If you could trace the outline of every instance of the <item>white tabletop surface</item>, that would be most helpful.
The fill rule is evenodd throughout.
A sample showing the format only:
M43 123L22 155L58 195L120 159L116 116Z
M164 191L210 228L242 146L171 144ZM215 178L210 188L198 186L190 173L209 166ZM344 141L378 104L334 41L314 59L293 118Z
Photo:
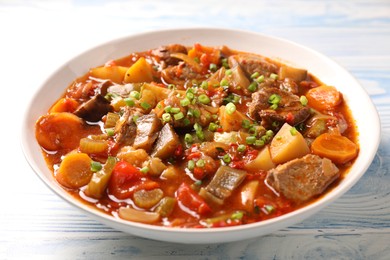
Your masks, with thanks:
M114 258L133 259L390 259L390 49L390 0L307 1L267 0L239 1L235 0L159 1L120 1L88 1L0 0L0 68L2 96L1 106L2 116L1 130L0 229L0 259L110 259ZM29 99L46 77L64 62L87 49L112 39L140 32L159 29L198 26L244 29L284 38L307 46L332 58L348 69L360 82L369 94L377 108L382 122L382 134L380 147L374 161L362 179L348 192L335 202L307 220L290 227L262 237L233 243L202 245L186 245L153 241L126 234L108 227L92 219L64 202L45 186L29 167L21 151L19 137L22 117Z

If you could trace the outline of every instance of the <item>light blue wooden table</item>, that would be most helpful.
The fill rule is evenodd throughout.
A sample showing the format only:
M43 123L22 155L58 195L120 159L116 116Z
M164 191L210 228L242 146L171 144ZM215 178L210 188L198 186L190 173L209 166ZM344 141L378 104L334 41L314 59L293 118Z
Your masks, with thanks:
M320 1L280 1L276 0L260 1L207 0L187 1L94 1L4 1L0 2L0 29L1 117L0 230L0 259L109 259L113 258L134 259L390 259L390 41L390 0ZM145 31L178 27L206 26L245 29L285 38L307 46L333 58L346 68L359 80L371 97L378 110L382 123L382 134L380 147L373 163L360 181L347 193L328 207L303 222L263 237L234 243L206 245L185 245L152 241L125 234L97 222L73 208L56 196L39 180L26 163L19 145L20 119L25 111L25 105L40 83L63 62L90 47L114 38Z

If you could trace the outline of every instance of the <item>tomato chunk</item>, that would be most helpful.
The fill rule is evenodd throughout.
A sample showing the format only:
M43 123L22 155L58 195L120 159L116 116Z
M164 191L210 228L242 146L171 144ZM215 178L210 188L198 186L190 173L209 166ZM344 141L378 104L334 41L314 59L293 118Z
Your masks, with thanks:
M190 210L200 215L206 215L210 213L212 211L210 207L195 191L191 189L189 185L185 183L182 183L179 187L176 194L178 201L184 206Z
M134 188L135 184L141 180L142 174L138 169L129 163L125 161L121 161L116 164L113 170L111 178L109 184L109 193L113 195L119 199L126 199L131 197L134 192Z

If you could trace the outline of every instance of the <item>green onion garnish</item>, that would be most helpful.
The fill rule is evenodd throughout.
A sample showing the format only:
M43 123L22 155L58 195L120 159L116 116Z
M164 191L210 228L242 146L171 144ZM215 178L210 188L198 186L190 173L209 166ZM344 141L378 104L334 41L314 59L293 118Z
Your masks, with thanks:
M200 103L204 104L208 104L210 103L210 99L206 94L202 94L198 96L198 99Z
M208 82L207 81L203 81L200 86L202 89L208 89Z
M114 136L115 133L114 128L106 128L106 132L108 136Z
M124 98L124 100L127 106L133 107L135 105L135 101L131 98Z
M223 86L228 86L229 85L229 81L226 79L222 79L220 82L220 86L225 87Z
M190 100L187 98L185 98L180 101L181 106L188 106L190 104Z
M275 80L278 79L278 75L274 73L271 73L270 76L270 78Z
M294 127L293 126L290 130L291 135L295 136L298 132L296 128Z
M204 167L205 165L205 161L203 159L199 159L196 163L196 166L199 167Z
M228 164L229 163L231 162L231 158L229 154L225 154L222 158L223 161Z
M147 110L152 106L150 104L146 102L142 102L141 105L141 106L143 109Z
M255 92L257 89L257 83L256 82L252 82L248 87L248 90L251 92Z
M246 137L246 143L250 145L255 143L256 141L256 137L254 136L250 136Z
M306 96L302 95L300 98L300 101L303 106L306 106L308 103L308 98L307 100Z
M234 103L230 102L226 105L226 112L230 115L231 115L236 111L236 107Z
M138 91L131 91L130 94L130 96L138 100L140 99L141 95Z
M215 72L217 69L217 65L213 63L212 62L209 66L210 71Z
M237 147L237 151L240 152L245 152L246 150L246 145L242 144L241 144Z
M164 113L163 115L162 113L162 118L163 122L170 122L172 118L170 114L168 113Z
M141 173L145 174L149 172L149 168L145 166L146 167L141 168L140 171Z
M91 170L92 172L96 172L102 169L102 164L100 162L92 161L90 165Z
M174 118L175 120L179 120L184 118L184 114L182 112L178 112L180 113L174 114Z
M242 119L242 124L241 124L244 129L248 129L249 128L251 123L250 122L249 120L245 119L243 121Z
M264 75L259 76L256 80L256 82L261 83L263 82L265 78Z
M187 168L192 171L195 167L195 162L193 160L189 160L187 164Z
M218 128L219 126L216 124L212 122L211 121L208 127L208 130L212 131L210 132L215 132Z
M185 142L188 143L192 143L193 142L193 138L191 134L187 133L186 133L184 137Z
M250 76L253 80L254 79L260 76L259 72L254 72L256 73L254 73Z

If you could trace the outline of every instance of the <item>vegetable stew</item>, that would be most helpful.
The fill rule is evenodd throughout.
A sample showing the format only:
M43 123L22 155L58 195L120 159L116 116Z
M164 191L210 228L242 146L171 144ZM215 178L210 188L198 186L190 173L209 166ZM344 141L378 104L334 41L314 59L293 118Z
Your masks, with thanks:
M76 198L114 217L136 222L172 227L212 228L248 224L283 215L313 202L332 188L348 171L359 151L356 126L342 94L334 87L322 83L305 69L293 67L260 55L231 49L227 46L213 47L197 43L192 46L173 44L142 52L134 53L91 69L70 84L63 95L36 123L36 137L48 165L59 184Z

